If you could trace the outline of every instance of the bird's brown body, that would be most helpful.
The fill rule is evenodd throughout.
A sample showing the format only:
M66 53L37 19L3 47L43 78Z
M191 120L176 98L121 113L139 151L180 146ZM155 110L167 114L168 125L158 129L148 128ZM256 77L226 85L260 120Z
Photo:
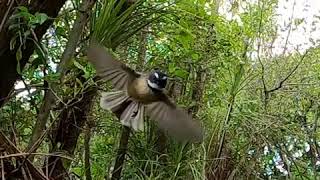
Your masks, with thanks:
M143 103L144 104L148 104L159 100L160 98L160 97L156 95L156 93L151 90L148 86L147 81L147 77L146 75L142 75L142 76L134 80L133 81L132 83L128 85L128 89L127 90L128 96L134 99L139 102Z

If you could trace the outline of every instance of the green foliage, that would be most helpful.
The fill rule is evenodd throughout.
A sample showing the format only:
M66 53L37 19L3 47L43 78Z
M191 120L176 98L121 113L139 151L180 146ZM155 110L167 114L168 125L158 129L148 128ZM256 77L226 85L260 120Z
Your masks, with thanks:
M159 135L156 127L151 120L145 122L146 127L143 132L135 132L130 137L125 164L123 168L123 179L281 179L317 179L319 175L318 155L320 151L318 126L320 101L319 102L320 52L319 47L309 48L307 54L291 51L280 55L270 54L270 46L278 36L275 19L275 9L278 1L263 0L256 2L233 1L229 13L239 16L240 22L234 19L229 20L216 9L225 2L215 3L187 0L174 2L164 1L137 1L123 12L122 6L128 1L102 0L97 2L91 19L78 45L71 68L63 79L55 71L64 48L80 1L73 1L64 7L59 17L43 38L25 70L21 73L24 86L20 93L17 89L0 113L0 124L8 135L14 136L10 130L15 129L19 148L24 150L32 131L44 95L43 90L50 88L50 82L60 83L55 95L57 100L55 108L50 115L50 122L55 122L61 110L69 106L76 96L85 91L88 86L93 84L94 70L86 61L86 49L89 39L93 39L114 50L120 59L128 62L130 66L145 70L160 68L172 77L173 91L172 95L178 104L189 110L197 107L193 116L202 123L206 130L205 139L202 144L181 144L168 137L164 154L159 155ZM94 122L90 144L91 175L93 179L103 179L110 176L113 170L119 141L120 123L111 113L100 109L98 96L88 118ZM49 17L40 13L31 14L26 7L19 7L15 15L10 18L10 30L16 35L10 42L12 49L17 48L16 54L18 63L22 56L21 49L27 39L34 39L32 33L36 26L45 22ZM70 171L81 177L85 176L83 138L82 134L78 141ZM42 144L38 152L46 152L52 146L50 138ZM295 19L292 23L296 26L303 26L303 19ZM35 161L41 165L43 157L37 157ZM109 86L105 85L99 89L110 90Z
M121 1L113 0L105 0L96 7L96 13L93 17L92 24L93 32L93 39L105 45L106 47L114 49L121 43L127 40L141 29L152 22L159 18L162 14L166 13L160 8L155 7L151 9L144 7L144 0L139 0L131 5L124 12L122 6L128 6L126 0L119 0Z
M28 8L23 6L19 6L17 9L16 13L9 18L9 22L10 24L8 28L8 30L14 33L13 37L10 41L10 48L12 51L17 45L18 47L16 51L16 58L18 63L17 67L17 71L20 75L21 74L20 61L22 58L22 49L20 48L23 48L27 40L32 40L36 43L37 39L34 35L34 29L39 25L43 24L48 18L49 17L45 14L36 12L33 16L33 14L29 13Z

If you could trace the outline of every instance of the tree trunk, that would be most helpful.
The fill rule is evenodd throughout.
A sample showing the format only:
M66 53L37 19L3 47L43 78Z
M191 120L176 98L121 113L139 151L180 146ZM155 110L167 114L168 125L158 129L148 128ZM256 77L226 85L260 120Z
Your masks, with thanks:
M85 92L81 93L71 102L72 106L64 109L58 118L59 125L56 132L53 136L53 147L50 153L54 153L54 151L65 152L69 155L73 155L74 151L76 147L78 138L81 132L81 130L84 126L87 119L88 114L92 108L93 99L97 92L97 88L90 86ZM56 156L50 156L48 162L48 168L50 172L49 176L57 180L61 179L68 179L68 174L67 170L70 163L66 160L64 160L60 157ZM81 73L77 78L81 79Z
M91 128L92 128L91 124L87 122L87 126L85 130L84 137L84 158L85 174L86 180L92 180L91 172L90 155L90 144L91 132Z
M122 126L122 129L120 139L119 146L115 163L114 168L111 179L113 180L117 180L121 179L121 175L122 169L124 165L125 155L126 155L128 143L131 131L130 127Z
M199 111L202 100L202 96L204 91L205 86L206 72L202 70L201 71L201 67L196 68L198 69L196 73L196 79L193 87L192 94L191 99L192 97L192 101L196 102L195 103L191 108L190 106L189 112L190 110L194 117L198 112Z

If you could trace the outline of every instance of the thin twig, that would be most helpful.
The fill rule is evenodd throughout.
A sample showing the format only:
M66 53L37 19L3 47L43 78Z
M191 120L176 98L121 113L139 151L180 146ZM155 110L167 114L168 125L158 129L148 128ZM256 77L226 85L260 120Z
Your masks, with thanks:
M264 4L263 2L260 12L260 18L258 30L258 42L257 57L259 62L261 66L261 78L263 86L264 94L264 106L266 110L267 104L267 98L268 100L267 93L267 89L265 81L265 75L264 77L265 72L265 68L263 63L262 63L260 55L261 41L261 34L262 22L263 14ZM259 2L260 4L260 1Z
M26 156L31 154L34 155L50 156L52 156L59 157L73 161L74 161L74 159L70 157L61 155L62 154L46 153L28 153L20 152L22 153L17 153L5 155L1 155L0 157L1 161L3 159L15 157Z
M293 17L294 13L294 9L296 2L295 0L292 7L292 11L290 19L289 30L287 34L285 43L282 54L284 56L286 52L287 48L287 46L290 34L291 34L292 28Z
M298 68L301 64L304 59L308 53L310 51L306 51L302 56L300 60L297 65L293 68L283 80L281 80L277 87L274 87L274 88L267 91L266 93L268 94L277 90L281 89L283 85L292 75Z
M5 180L4 171L5 173L4 168L4 166L3 159L1 159L1 168L2 172L1 170L2 179Z
M11 2L10 3L10 4L4 16L0 25L0 32L1 32L5 23L7 19L7 17L9 13L11 10L13 4L15 0L12 0L7 3Z

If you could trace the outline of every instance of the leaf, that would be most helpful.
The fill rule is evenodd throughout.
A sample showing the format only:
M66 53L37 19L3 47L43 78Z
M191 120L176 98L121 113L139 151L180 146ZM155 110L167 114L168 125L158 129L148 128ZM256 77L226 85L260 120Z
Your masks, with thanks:
M29 21L35 18L36 17L28 12L20 12L19 14L23 17L24 17Z
M175 71L174 74L179 77L185 79L188 77L189 73L185 70L181 69L179 69Z
M199 59L199 55L197 53L193 53L191 56L193 60L198 61Z
M35 68L36 68L40 65L43 64L43 60L39 57L35 58L32 62L31 66Z
M76 77L76 82L83 88L84 87L82 82L77 78Z
M73 61L73 63L78 69L85 70L85 69L81 64L76 61Z
M193 39L192 36L184 31L181 31L180 33L176 38L182 45L185 49L190 49L190 45Z
M10 50L13 50L16 44L16 40L17 36L13 37L10 41Z
M23 6L18 6L20 7L16 7L21 11L24 12L28 12L28 9L27 8Z
M28 30L23 33L23 34L26 39L31 33L30 30Z
M16 52L16 60L19 61L22 59L22 52L21 47L20 45Z
M41 25L42 24L48 19L48 16L44 13L37 13L39 12L35 13L35 16L37 20L37 23Z
M57 26L56 29L56 33L57 35L66 36L66 32L65 29L61 28L63 27Z
M8 30L19 29L21 24L19 23L15 24L11 24L8 28Z
M44 77L44 80L51 82L55 83L54 82L56 83L60 81L59 78L60 80L60 73L56 73L52 74L48 74L48 75Z
M72 172L76 174L77 176L81 176L82 172L82 168L80 167L74 167L73 169L72 167Z
M170 73L175 73L173 72L177 69L176 68L174 63L169 63L169 68L168 66L169 72Z
M18 61L17 64L16 71L19 73L17 74L21 74L21 72L20 61Z
M87 70L86 68L76 61L73 61L73 63L76 67L84 72L83 78L84 76L85 78L90 76L90 74Z
M45 50L40 49L45 47L36 46L38 47L35 49L37 56L38 54L38 58L40 58L41 62L44 64L46 61L45 54L44 50L45 52Z
M305 19L303 18L298 18L294 19L294 22L295 26L298 26L303 23Z
M17 69L18 74L21 74L20 60L22 59L22 54L21 45L20 45L16 52L16 56L17 64L16 71Z

